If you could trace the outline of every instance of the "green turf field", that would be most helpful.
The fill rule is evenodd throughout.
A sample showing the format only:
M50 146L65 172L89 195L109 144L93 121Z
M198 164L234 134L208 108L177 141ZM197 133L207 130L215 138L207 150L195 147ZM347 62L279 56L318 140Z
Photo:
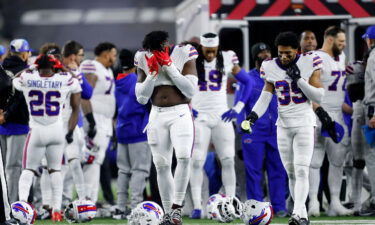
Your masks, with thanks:
M318 218L312 218L311 224L324 225L350 225L354 224L359 225L375 225L375 217L320 217ZM125 225L128 223L124 220L117 220L100 218L94 220L86 224L102 224L100 225L109 224L118 224ZM184 217L183 224L187 225L192 224L196 225L203 224L219 224L223 225L223 223L218 223L214 221L205 219L199 220L192 220ZM271 224L278 225L283 224L287 224L288 218L275 218ZM48 219L44 221L36 221L35 224L57 224L55 225L70 224L66 222L62 223L54 223ZM244 224L239 220L233 222L229 224L237 225Z

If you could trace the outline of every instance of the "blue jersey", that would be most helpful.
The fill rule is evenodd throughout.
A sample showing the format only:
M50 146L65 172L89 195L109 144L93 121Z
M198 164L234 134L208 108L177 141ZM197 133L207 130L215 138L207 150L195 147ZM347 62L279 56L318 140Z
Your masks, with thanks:
M343 112L344 121L348 128L349 136L349 137L351 136L352 124L352 115L347 113ZM349 95L347 89L345 91L345 100L344 102L350 106L351 108L352 106L352 102L350 100Z
M257 120L253 127L253 131L252 136L268 136L271 134L276 133L276 126L275 126L278 115L277 112L277 98L275 94L270 103L268 108L262 117ZM251 86L252 90L250 91L251 95L249 97L245 102L245 108L238 115L237 120L237 124L239 128L241 123L245 119L247 115L249 115L251 111L259 97L263 89L264 85L264 80L260 76L259 70L253 69L247 74L251 80L252 85ZM237 88L235 94L235 104L239 100L244 92L244 86L241 82L237 82Z
M136 99L135 92L135 87L137 80L137 76L134 72L130 74L119 74L115 83L116 85L115 92L117 112L118 112L116 129L117 133L118 142L124 144L141 142L147 140L147 136L143 131L148 122L150 104L144 105L139 104Z

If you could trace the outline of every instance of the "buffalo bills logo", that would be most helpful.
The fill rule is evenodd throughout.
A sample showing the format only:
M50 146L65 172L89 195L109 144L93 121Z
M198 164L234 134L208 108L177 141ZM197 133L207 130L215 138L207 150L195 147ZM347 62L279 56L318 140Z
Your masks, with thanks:
M143 208L149 212L154 212L156 214L157 218L159 218L161 214L160 210L151 203L144 203L143 206Z
M22 212L23 215L26 219L27 215L28 213L29 215L29 211L22 206L22 204L18 203L17 203L12 206L14 207L12 207L15 212Z
M252 143L252 139L250 138L246 138L246 140L245 138L243 142L246 144L248 144Z

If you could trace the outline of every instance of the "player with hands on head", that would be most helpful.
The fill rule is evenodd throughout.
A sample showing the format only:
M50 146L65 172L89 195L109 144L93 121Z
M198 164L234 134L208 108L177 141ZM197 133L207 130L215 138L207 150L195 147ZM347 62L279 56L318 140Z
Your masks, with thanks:
M147 127L146 125L147 136L157 173L157 180L163 207L165 212L161 225L174 224L182 224L182 207L190 175L190 159L192 152L194 137L194 127L189 104L192 98L197 91L197 85L198 81L195 63L198 54L195 48L189 44L171 46L168 41L168 33L163 31L152 31L146 35L143 41L143 50L138 51L135 56L134 63L137 68L138 81L135 87L135 92L138 103L146 104L151 100L152 106ZM177 159L177 166L173 177L171 170L173 149Z
M64 128L63 120L61 111L66 98L70 93L72 112L69 121L68 130L73 131L77 125L81 91L81 88L77 80L72 77L68 72L55 72L60 69L62 65L53 55L40 55L36 60L37 70L28 70L24 72L18 77L13 80L13 84L16 89L22 91L29 106L30 120L30 131L25 145L24 156L24 167L19 182L19 197L21 201L27 201L29 195L29 191L32 184L34 175L36 174L43 157L46 157L48 170L51 179L52 191L52 221L62 221L61 210L61 206L63 186L63 182L61 174L61 164L65 142L64 136L60 133Z
M289 189L294 202L294 206L292 215L288 222L291 225L307 225L309 222L305 203L308 194L309 180L309 168L313 152L314 140L314 128L316 125L316 118L312 108L312 102L321 102L324 95L324 90L320 81L320 72L321 64L315 60L319 60L314 53L299 55L297 53L299 45L297 35L291 32L283 32L276 37L275 44L278 50L278 57L270 60L263 61L260 71L261 75L265 80L265 84L262 92L259 98L248 117L241 124L242 129L246 132L251 132L251 127L265 112L272 98L274 91L278 98L278 118L276 123L277 127L277 143L283 165L287 172L289 180Z

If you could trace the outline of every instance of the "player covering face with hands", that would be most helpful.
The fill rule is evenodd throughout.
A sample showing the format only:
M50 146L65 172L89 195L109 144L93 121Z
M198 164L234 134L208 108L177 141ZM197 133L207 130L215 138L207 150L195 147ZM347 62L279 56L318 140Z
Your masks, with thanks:
M278 98L277 142L282 162L287 172L289 179L289 187L291 195L294 200L294 206L293 213L289 221L289 225L294 225L309 224L305 203L308 193L309 181L308 179L310 162L312 157L314 141L314 128L316 125L316 119L312 107L312 101L316 102L320 102L324 94L324 90L320 81L320 71L321 65L320 58L313 53L309 53L301 55L297 55L298 43L298 38L294 33L290 32L279 33L275 41L275 44L278 50L278 58L263 61L260 71L261 75L265 80L265 86L258 100L246 120L241 123L242 129L246 132L252 132L251 127L259 117L261 117L267 108L274 92Z
M190 109L188 104L196 92L198 79L195 64L195 60L197 57L197 51L190 45L184 45L170 46L168 42L168 34L163 31L153 31L145 36L143 43L144 50L136 52L134 63L137 68L138 80L135 89L136 96L139 103L144 104L151 100L152 106L147 127L147 135L154 162L157 172L157 177L160 194L165 214L161 224L182 224L181 210L189 179L190 169L190 159L192 151L194 136L194 127ZM177 159L177 166L173 177L171 170L173 148Z

